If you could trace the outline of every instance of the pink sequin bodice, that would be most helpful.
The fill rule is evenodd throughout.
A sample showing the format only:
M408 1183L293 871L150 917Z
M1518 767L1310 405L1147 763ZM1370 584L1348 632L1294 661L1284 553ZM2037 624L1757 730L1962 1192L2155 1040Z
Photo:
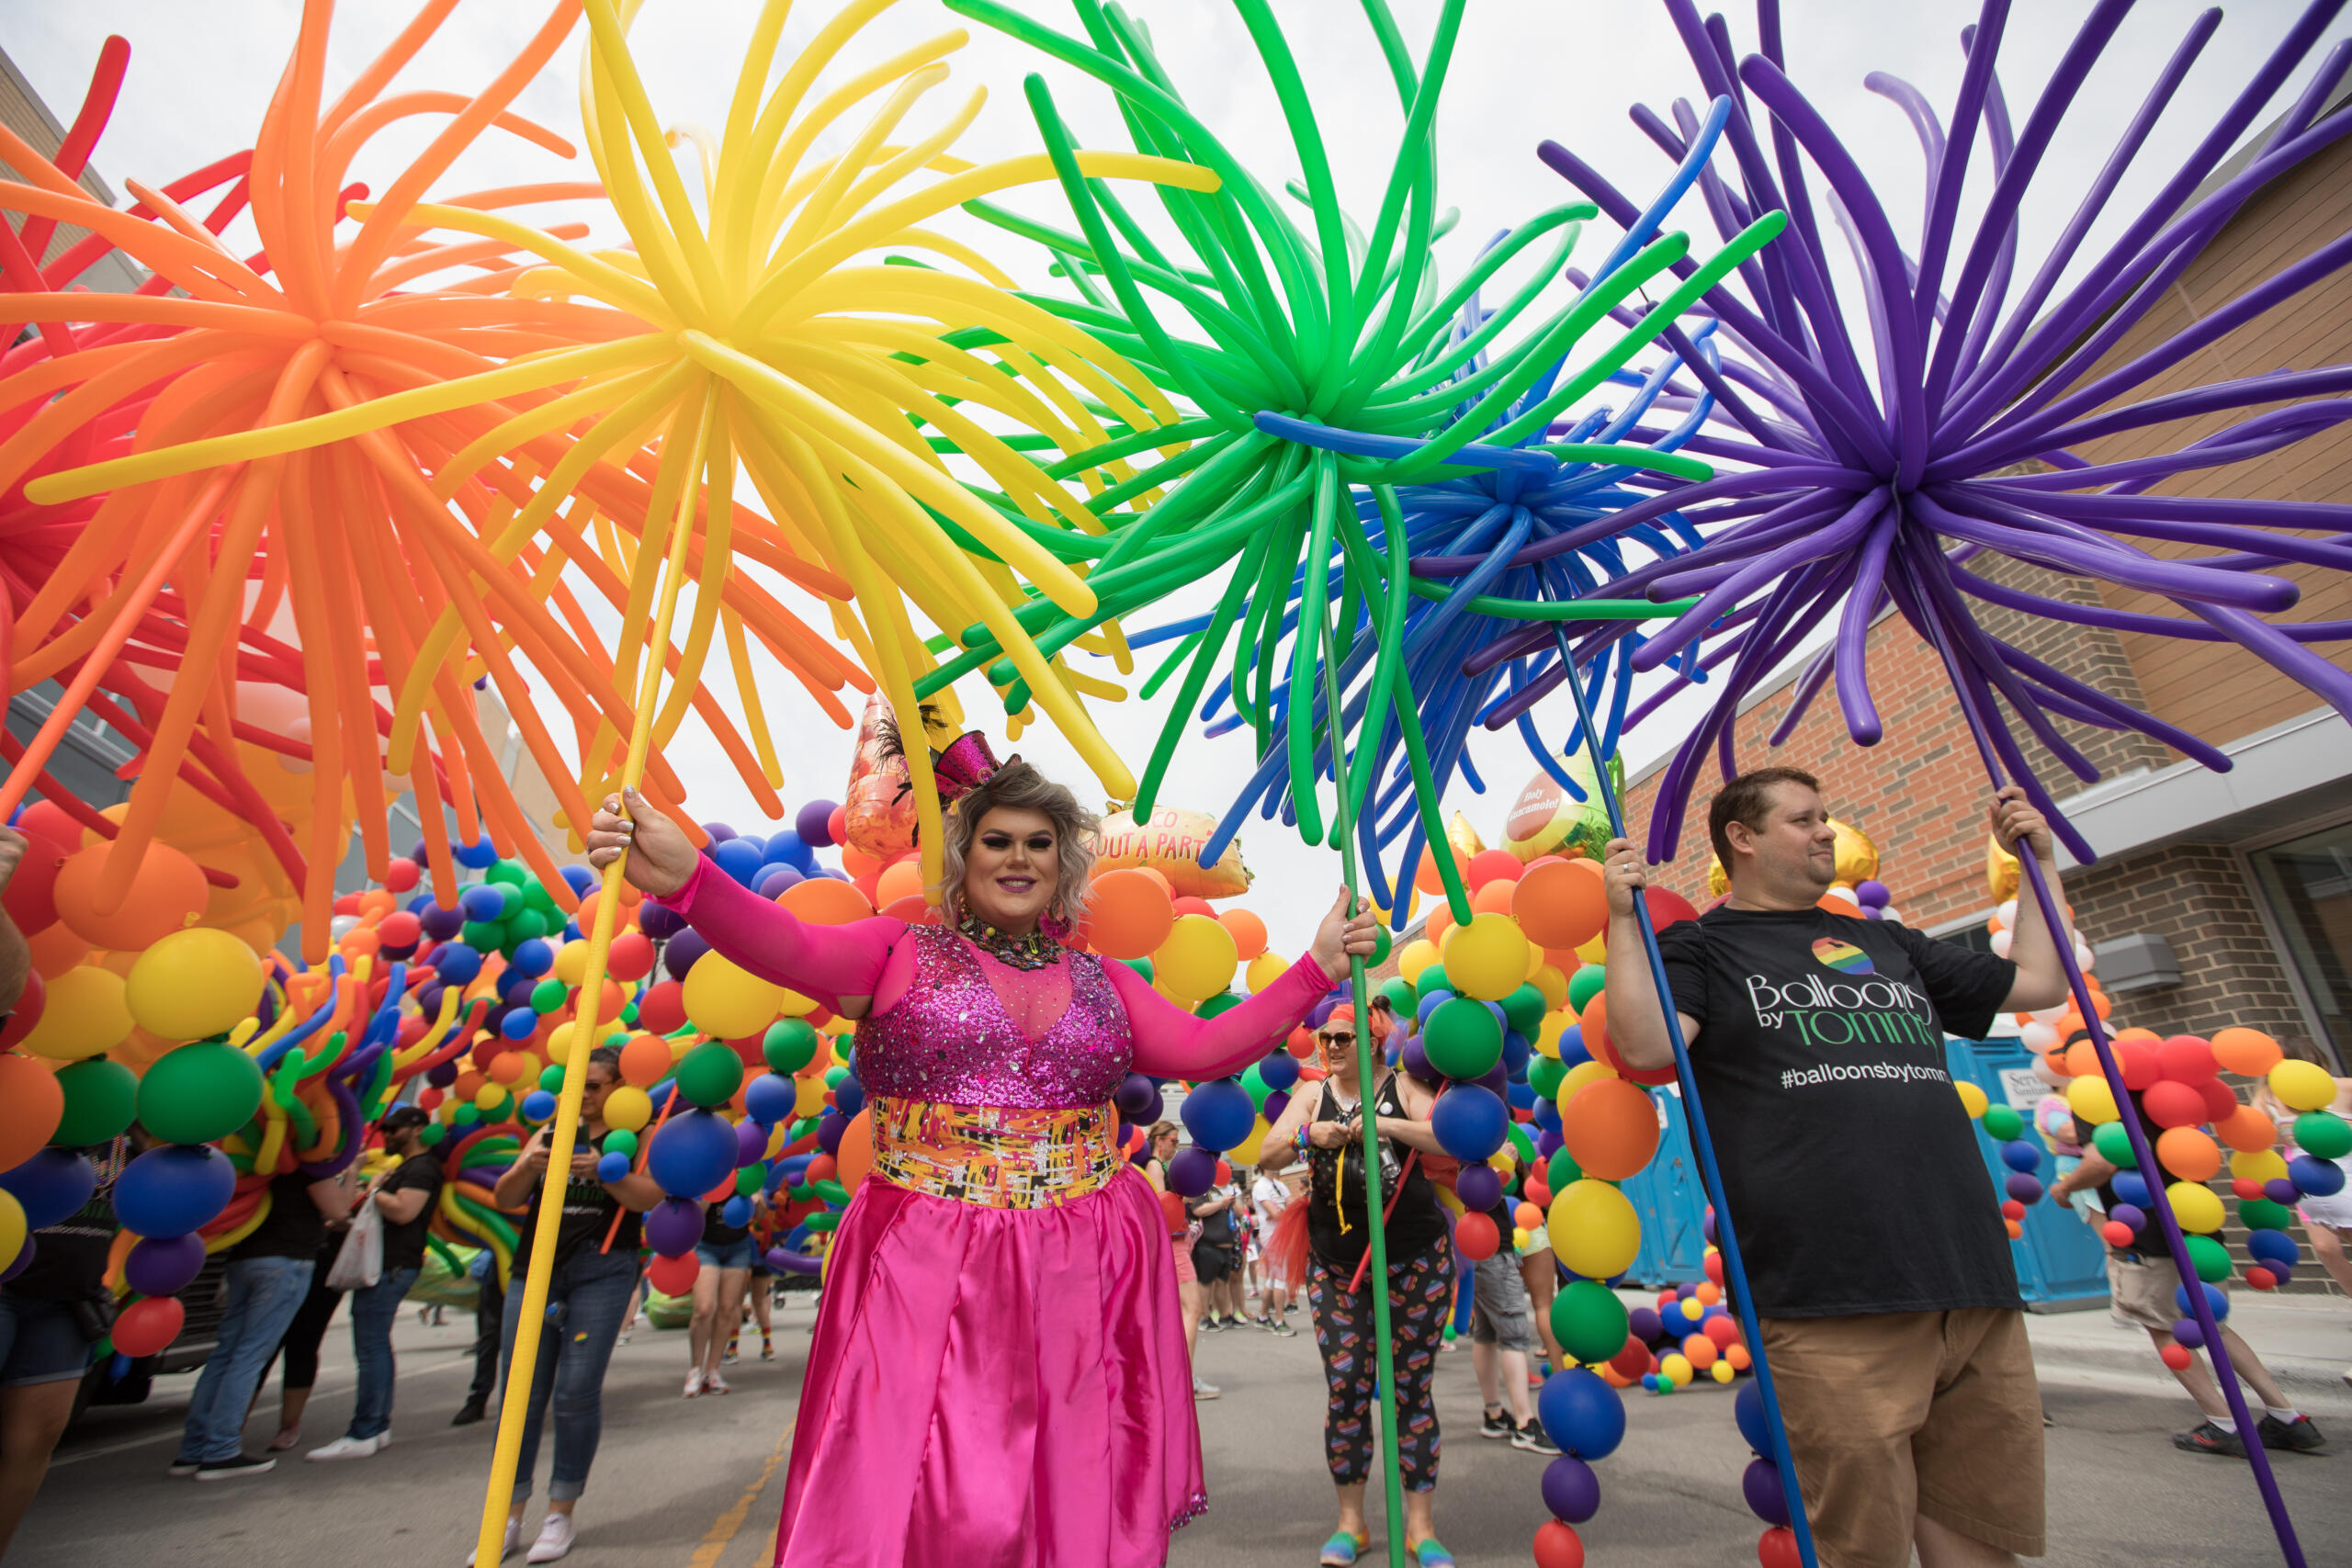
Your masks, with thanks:
M1127 1073L1132 1049L1127 1016L1097 957L1072 952L1061 960L1069 979L1069 1006L1050 1027L1034 1040L1016 1024L969 944L950 929L912 925L901 940L916 943L913 982L888 1010L862 1021L856 1032L857 1077L867 1094L940 1103L1048 1109L1096 1106L1107 1102Z

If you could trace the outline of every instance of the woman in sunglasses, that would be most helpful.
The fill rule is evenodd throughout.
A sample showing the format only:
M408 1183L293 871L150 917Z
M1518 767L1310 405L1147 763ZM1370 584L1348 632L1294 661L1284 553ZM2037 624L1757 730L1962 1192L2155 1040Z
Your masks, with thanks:
M1298 1088L1261 1145L1261 1169L1275 1173L1300 1158L1310 1168L1310 1189L1306 1197L1306 1287L1329 1389L1325 1430L1327 1460L1338 1494L1339 1526L1319 1554L1326 1568L1346 1568L1370 1548L1363 1495L1373 1464L1373 1413L1378 1373L1374 1327L1374 1281L1364 1279L1369 1219L1362 1166L1363 1107L1352 1008L1341 1006L1319 1028L1316 1040L1329 1077ZM1380 1143L1399 1453L1408 1550L1420 1568L1449 1568L1454 1560L1435 1538L1431 1516L1441 1437L1430 1385L1454 1275L1450 1233L1424 1162L1442 1153L1428 1121L1436 1097L1411 1076L1385 1068L1371 1098ZM1390 1014L1375 1008L1368 1027L1377 1061L1390 1029Z

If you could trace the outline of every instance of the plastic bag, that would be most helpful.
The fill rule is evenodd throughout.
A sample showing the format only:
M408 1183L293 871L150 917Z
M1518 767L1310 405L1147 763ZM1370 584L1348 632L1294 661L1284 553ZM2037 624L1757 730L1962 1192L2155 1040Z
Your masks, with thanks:
M324 1284L331 1290L348 1291L375 1285L380 1277L382 1265L382 1213L371 1198L361 1204L330 1269Z

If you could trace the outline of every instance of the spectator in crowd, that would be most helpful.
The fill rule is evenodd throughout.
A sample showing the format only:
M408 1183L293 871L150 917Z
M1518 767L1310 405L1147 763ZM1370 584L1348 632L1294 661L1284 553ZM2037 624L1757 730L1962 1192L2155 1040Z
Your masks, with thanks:
M568 1173L548 1171L550 1131L539 1128L493 1188L493 1202L503 1211L529 1205L520 1226L512 1265L518 1278L529 1266L541 1209L552 1191L560 1208L548 1294L548 1329L540 1338L526 1404L513 1499L501 1556L518 1546L543 1426L552 1411L554 1436L548 1515L526 1558L531 1563L553 1562L568 1553L575 1540L573 1510L584 1489L602 1431L601 1387L638 1276L642 1213L662 1199L662 1190L650 1177L634 1171L610 1183L598 1179L595 1144L608 1131L601 1114L605 1099L619 1081L619 1052L607 1045L590 1054L580 1117L581 1135ZM504 1293L501 1368L510 1377L524 1292L515 1288Z
M75 1151L94 1163L97 1179L92 1195L74 1213L34 1232L28 1242L34 1255L0 1290L0 1560L44 1480L51 1454L72 1416L78 1389L111 1319L112 1295L102 1281L118 1227L112 1209L113 1184L132 1153L129 1139L118 1136L110 1144Z
M477 1423L485 1418L489 1400L496 1389L504 1299L497 1260L489 1247L481 1247L468 1267L468 1274L477 1283L476 1336L472 1349L476 1366L467 1398L450 1423L459 1427Z
M379 1214L382 1229L380 1270L376 1283L352 1291L351 1318L357 1382L352 1419L344 1436L305 1455L312 1462L369 1458L390 1443L396 1367L390 1335L401 1303L422 1270L432 1207L446 1179L440 1162L421 1138L431 1117L413 1104L393 1108L378 1124L385 1150L401 1162L376 1180L366 1196Z
M277 1175L268 1183L266 1213L252 1232L228 1251L225 1276L227 1306L190 1401L178 1452L169 1472L211 1482L263 1473L274 1468L275 1459L243 1452L243 1429L263 1373L307 1295L330 1223L345 1221L350 1212L351 1188L342 1177L315 1179L298 1169Z
M1259 1243L1261 1294L1261 1310L1256 1321L1262 1327L1281 1337L1295 1337L1296 1330L1288 1323L1289 1293L1285 1280L1269 1264L1274 1230L1283 1211L1293 1199L1289 1186L1279 1177L1261 1168L1257 1172L1250 1191Z
M1201 1325L1204 1330L1217 1331L1240 1325L1238 1301L1239 1282L1239 1224L1235 1212L1238 1196L1238 1187L1229 1182L1213 1186L1189 1204L1188 1211L1201 1227L1192 1247L1194 1269L1203 1291L1206 1308Z
M279 1428L266 1446L270 1452L288 1451L299 1444L302 1418L316 1382L322 1341L345 1292L326 1284L350 1224L347 1217L329 1224L326 1236L314 1258L308 1291L282 1336L274 1355L282 1361ZM356 1167L348 1167L336 1179L347 1193L356 1193ZM268 1381L269 1368L266 1366L256 1384L256 1401Z
M1201 1401L1218 1398L1222 1390L1202 1379L1197 1368L1197 1345L1204 1304L1204 1291L1195 1269L1193 1245L1201 1233L1200 1223L1192 1217L1182 1201L1170 1193L1167 1168L1180 1144L1178 1124L1164 1120L1155 1122L1146 1134L1149 1156L1143 1169L1158 1190L1171 1218L1170 1237L1181 1310L1184 1325L1188 1359L1194 1362L1192 1377L1193 1395ZM1182 1215L1181 1226L1174 1219Z
M1482 1438L1509 1439L1514 1448L1544 1454L1557 1454L1534 1416L1528 1394L1528 1357L1538 1350L1529 1296L1514 1252L1500 1248L1474 1265L1471 1332L1474 1369L1483 1399ZM1499 1202L1492 1214L1507 1241L1511 1232L1508 1211Z
M1528 1293L1533 1324L1544 1345L1547 1360L1544 1375L1565 1369L1568 1361L1555 1337L1550 1321L1551 1307L1558 1290L1559 1275L1546 1224L1539 1224L1527 1231L1525 1244L1514 1247L1517 1266ZM1515 1233L1507 1227L1503 1235L1511 1239Z
M690 1367L684 1383L684 1397L692 1399L706 1392L726 1394L732 1391L720 1370L723 1351L739 1321L755 1250L748 1224L729 1224L725 1218L725 1203L709 1203L705 1206L703 1235L695 1250L699 1266L692 1288L692 1314L689 1330Z
M2145 1329L2159 1350L2173 1343L2173 1325L2188 1314L2176 1301L2180 1276L2167 1251L2157 1220L2152 1214L2139 1235L2123 1247L2109 1244L2107 1262L2113 1312ZM2264 1407L2256 1434L2266 1448L2314 1453L2324 1448L2324 1438L2311 1419L2294 1407L2253 1349L2234 1329L2223 1323L2218 1325L2237 1380L2255 1393ZM2185 1364L2169 1368L2204 1417L2196 1427L2174 1436L2175 1446L2194 1452L2244 1459L2246 1447L2223 1393L2203 1359L2192 1356ZM2119 1202L2112 1182L2119 1171L2093 1145L2091 1125L2077 1120L2074 1141L2084 1149L2079 1166L2050 1185L2049 1195L2057 1201L2070 1201L2075 1190L2095 1190L2101 1223ZM2132 1094L2136 1110L2142 1096Z
M738 1359L741 1331L746 1314L757 1323L763 1341L761 1360L774 1361L772 1311L775 1279L766 1260L769 1199L764 1191L753 1195L753 1213L751 1227L752 1251L745 1301L738 1310L721 1364L732 1364Z

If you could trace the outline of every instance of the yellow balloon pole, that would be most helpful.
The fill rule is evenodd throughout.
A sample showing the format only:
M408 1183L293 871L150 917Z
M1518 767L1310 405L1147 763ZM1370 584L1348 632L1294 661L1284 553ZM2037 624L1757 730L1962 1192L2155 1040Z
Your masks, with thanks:
M596 1013L616 919L625 855L606 866L589 938L588 960L579 990L580 1009L566 1062L504 1388L474 1562L487 1565L500 1562L536 1360L541 1342L557 1239L585 1086L586 1067L600 1025ZM695 481L715 413L716 386L709 390L691 429L684 443L690 449L666 552L658 602L621 772L623 795L641 783L681 581L685 576L686 546L692 526ZM726 505L731 484L711 485L718 505Z

